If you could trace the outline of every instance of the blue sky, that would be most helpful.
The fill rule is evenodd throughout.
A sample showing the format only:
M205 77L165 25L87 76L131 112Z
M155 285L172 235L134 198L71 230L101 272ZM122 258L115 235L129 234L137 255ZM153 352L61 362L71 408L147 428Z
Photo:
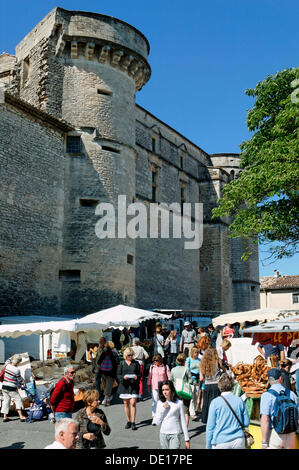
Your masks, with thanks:
M122 19L140 30L148 39L151 47L149 60L152 70L151 79L137 95L136 102L184 135L207 152L213 153L228 152L238 153L240 142L250 137L246 124L246 113L253 105L253 100L245 95L245 88L252 88L267 76L285 68L298 66L298 29L299 3L293 0L201 0L62 0L58 2L50 0L7 0L0 1L0 51L14 54L16 44L51 10L57 6L67 9L99 12ZM271 275L276 268L283 274L299 274L299 255L273 264L260 261L260 275ZM261 259L267 257L263 248L261 252Z

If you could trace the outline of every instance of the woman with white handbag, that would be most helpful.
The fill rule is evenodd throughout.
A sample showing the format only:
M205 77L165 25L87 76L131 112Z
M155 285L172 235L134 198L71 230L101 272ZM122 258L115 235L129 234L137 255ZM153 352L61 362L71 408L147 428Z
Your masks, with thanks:
M178 365L171 370L170 378L174 385L177 395L183 400L185 416L187 427L189 423L189 412L190 404L192 397L192 391L191 387L192 381L192 375L189 369L185 366L186 358L185 353L181 353L177 356L176 363Z
M156 424L161 425L160 432L160 443L162 449L181 449L181 440L180 435L183 431L185 443L185 448L189 450L190 448L190 441L184 414L184 406L182 400L180 400L176 393L174 385L172 381L166 380L159 385L159 400L157 405Z

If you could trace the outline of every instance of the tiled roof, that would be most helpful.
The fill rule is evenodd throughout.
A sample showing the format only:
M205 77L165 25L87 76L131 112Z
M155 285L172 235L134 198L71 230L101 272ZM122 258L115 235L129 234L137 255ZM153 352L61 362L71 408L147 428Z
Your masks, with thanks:
M279 277L273 276L265 276L260 278L260 289L272 290L273 289L298 289L299 291L299 275L280 275Z

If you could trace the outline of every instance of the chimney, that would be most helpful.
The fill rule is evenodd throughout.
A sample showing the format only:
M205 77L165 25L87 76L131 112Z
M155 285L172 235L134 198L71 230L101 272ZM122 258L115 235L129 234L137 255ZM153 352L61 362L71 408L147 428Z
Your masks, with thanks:
M278 278L279 276L280 278L280 274L278 270L276 268L274 271L274 277Z

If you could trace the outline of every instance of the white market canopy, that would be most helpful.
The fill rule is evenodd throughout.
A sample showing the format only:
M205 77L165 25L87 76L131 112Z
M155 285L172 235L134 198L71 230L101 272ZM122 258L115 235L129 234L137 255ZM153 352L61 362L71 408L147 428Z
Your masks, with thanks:
M78 333L78 332L82 331L86 332L93 329L99 330L107 328L106 324L88 322L87 324L82 321L79 325L78 320L73 320L61 321L46 321L42 322L30 323L10 324L0 325L0 337L3 336L5 337L16 338L23 335L28 336L32 334L37 334L41 335L50 333L55 332L55 333L63 331L74 332Z
M162 314L158 312L156 312L140 309L133 307L122 305L119 305L100 311L88 315L76 321L79 326L84 323L87 324L90 322L95 323L101 323L106 325L106 328L113 327L138 327L141 322L152 319L163 320L169 319L169 315Z
M298 311L285 310L276 308L263 308L265 309L260 309L224 314L212 319L212 323L214 327L218 326L222 326L228 323L232 324L235 323L240 323L257 321L261 322L266 321L276 320L296 315Z
M16 338L23 335L28 336L32 334L37 334L41 335L55 332L55 333L63 331L79 333L77 332L83 332L104 330L110 327L123 327L138 326L143 321L151 319L168 319L170 316L159 313L122 305L119 305L111 308L90 314L80 319L35 322L33 323L16 323L0 325L0 337L5 337Z
M290 317L271 322L269 322L244 329L244 332L249 333L254 333L285 332L299 332L299 314L294 316Z

